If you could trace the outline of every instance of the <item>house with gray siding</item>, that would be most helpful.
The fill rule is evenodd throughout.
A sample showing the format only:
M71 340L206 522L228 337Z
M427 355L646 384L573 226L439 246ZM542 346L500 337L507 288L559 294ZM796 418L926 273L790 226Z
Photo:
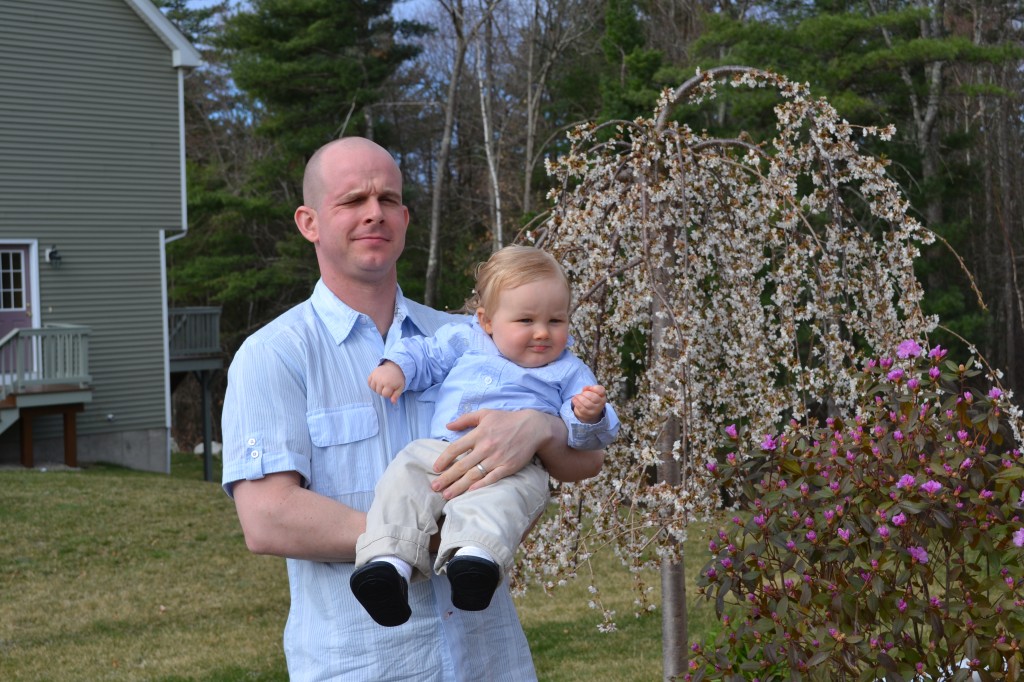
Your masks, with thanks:
M149 0L1 0L0 5L0 342L0 463L60 461L70 456L81 462L104 461L149 471L169 471L170 383L171 363L165 271L165 243L187 233L184 177L183 77L199 63L199 54ZM78 447L69 455L68 438Z

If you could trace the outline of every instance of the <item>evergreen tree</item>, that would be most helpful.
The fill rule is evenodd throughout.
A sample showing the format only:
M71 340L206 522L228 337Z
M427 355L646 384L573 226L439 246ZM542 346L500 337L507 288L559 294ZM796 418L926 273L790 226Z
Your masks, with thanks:
M306 155L325 142L344 135L367 134L371 129L372 105L379 99L382 85L403 63L418 54L417 47L400 39L424 34L426 27L415 22L395 20L391 14L392 0L369 0L358 2L337 2L333 0L253 0L248 10L238 12L228 20L220 44L231 52L232 72L236 85L251 96L258 113L259 132L273 137L286 151Z
M256 0L230 14L220 5L214 13L188 9L178 0L167 0L166 11L193 39L210 45L204 50L205 66L190 78L205 84L188 92L189 169L189 236L170 245L170 294L176 305L211 304L223 306L222 331L229 350L266 321L308 295L319 274L313 250L296 231L291 216L301 199L300 181L306 159L318 146L340 135L371 134L374 108L384 82L418 50L399 39L423 31L421 25L393 20L390 1L342 3L325 0Z

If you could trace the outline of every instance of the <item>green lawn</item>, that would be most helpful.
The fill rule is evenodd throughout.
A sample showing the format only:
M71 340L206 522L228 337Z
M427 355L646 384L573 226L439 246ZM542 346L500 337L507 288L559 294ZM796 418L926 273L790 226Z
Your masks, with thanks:
M81 472L0 471L0 680L152 680L257 681L287 680L280 637L288 605L287 582L283 560L253 555L246 551L233 506L217 484L203 481L201 457L176 454L170 477L95 465ZM660 618L634 619L627 574L608 561L598 564L605 601L620 614L617 633L599 634L600 614L587 607L587 585L579 581L548 595L534 588L518 603L541 681L647 681L661 678ZM707 608L701 602L691 607L691 618L706 618ZM702 559L695 557L691 577Z

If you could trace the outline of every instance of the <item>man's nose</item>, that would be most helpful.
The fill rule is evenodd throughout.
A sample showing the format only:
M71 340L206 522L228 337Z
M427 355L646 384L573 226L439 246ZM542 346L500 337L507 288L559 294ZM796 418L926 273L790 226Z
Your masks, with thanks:
M375 197L370 196L365 203L365 212L364 221L368 223L377 223L383 221L383 211L379 200Z

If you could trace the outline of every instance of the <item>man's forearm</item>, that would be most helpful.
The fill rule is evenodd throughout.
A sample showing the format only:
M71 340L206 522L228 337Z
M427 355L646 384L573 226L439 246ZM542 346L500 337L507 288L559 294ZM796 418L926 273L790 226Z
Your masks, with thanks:
M601 470L605 453L601 450L582 451L570 448L567 444L568 432L566 425L561 419L550 415L542 415L545 419L547 434L537 450L538 455L550 475L557 480L564 482L576 482L595 476Z
M253 553L328 562L350 562L354 560L356 540L365 528L365 514L302 487L297 473L282 473L251 481L239 481L233 488L235 503L247 546Z

